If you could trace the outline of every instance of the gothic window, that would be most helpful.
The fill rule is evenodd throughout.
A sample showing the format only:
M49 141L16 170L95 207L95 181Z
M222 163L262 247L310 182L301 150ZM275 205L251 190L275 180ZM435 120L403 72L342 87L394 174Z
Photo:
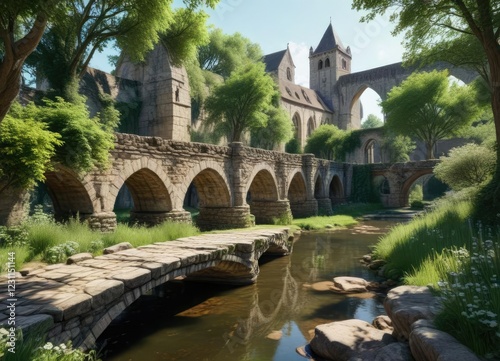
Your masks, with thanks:
M325 68L328 67L330 67L330 60L328 57L325 61Z
M323 61L321 60L319 60L318 67L319 70L323 68Z
M291 90L287 87L285 87L285 88L287 92L290 96L293 96Z
M308 137L312 134L315 129L315 126L313 118L311 118L313 117L309 118L308 123L307 135Z
M343 57L342 59L342 69L346 70L347 68L347 62Z
M287 79L290 81L292 81L292 77L291 70L288 66L287 68L287 72L286 70L287 74Z

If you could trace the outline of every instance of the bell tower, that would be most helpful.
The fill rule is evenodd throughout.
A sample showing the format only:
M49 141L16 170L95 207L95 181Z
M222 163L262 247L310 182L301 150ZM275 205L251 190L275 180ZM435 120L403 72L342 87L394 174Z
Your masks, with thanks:
M319 44L316 49L310 48L310 53L309 57L310 63L310 88L317 91L320 95L322 99L334 112L336 108L334 103L336 83L340 76L351 73L351 67L352 55L349 47L345 48L342 43L338 35L333 28L331 22L325 32Z

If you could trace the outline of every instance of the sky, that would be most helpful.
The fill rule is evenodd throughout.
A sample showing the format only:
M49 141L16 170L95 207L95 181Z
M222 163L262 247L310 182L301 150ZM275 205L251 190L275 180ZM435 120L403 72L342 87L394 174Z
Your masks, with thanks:
M331 22L345 47L350 46L352 54L352 73L398 62L402 60L403 48L401 44L402 36L396 37L391 35L394 25L385 18L380 17L369 23L359 23L363 14L351 9L351 1L347 0L221 0L215 10L208 9L209 18L208 23L223 30L227 34L238 32L261 46L265 55L285 49L289 45L296 68L295 75L297 84L309 86L309 47L316 48L329 24ZM364 117L372 113L382 118L380 108L377 104L379 96L369 88L361 97L364 109ZM90 66L106 71L110 71L106 58L101 56L94 59ZM174 0L174 7L182 6L182 0Z

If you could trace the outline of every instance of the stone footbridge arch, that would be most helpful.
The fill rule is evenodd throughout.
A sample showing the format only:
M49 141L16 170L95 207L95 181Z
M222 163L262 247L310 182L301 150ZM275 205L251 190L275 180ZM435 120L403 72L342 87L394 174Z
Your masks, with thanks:
M264 254L279 256L287 255L292 251L293 239L286 228L222 234L209 234L139 247L121 250L93 258L82 257L70 265L60 264L52 265L32 272L26 276L16 278L16 326L21 328L25 333L42 324L48 328L48 340L56 344L64 343L71 340L74 346L86 349L94 347L96 339L117 316L137 299L155 287L159 286L179 276L186 276L195 280L240 285L254 283L259 273L258 259ZM8 318L4 317L0 319L0 327L7 327ZM1 295L0 302L7 302L8 295Z

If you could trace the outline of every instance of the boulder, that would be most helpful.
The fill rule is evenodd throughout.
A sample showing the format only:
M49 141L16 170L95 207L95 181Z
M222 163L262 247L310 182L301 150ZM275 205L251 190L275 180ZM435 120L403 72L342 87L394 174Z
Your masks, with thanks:
M409 342L412 354L416 361L478 361L480 360L469 348L458 342L455 338L448 334L435 328L429 320L418 320L412 324L412 331L409 337Z
M315 328L315 334L310 343L310 347L313 352L320 357L334 361L365 360L369 357L373 356L375 352L392 343L397 341L391 334L377 329L365 321L354 319L349 320L320 325Z
M393 331L392 321L391 320L388 316L384 315L380 315L373 319L372 324L374 327L380 330L391 332Z
M117 244L104 249L103 252L103 254L110 254L125 250L133 248L133 246L128 242L124 242Z
M93 258L93 255L90 253L78 253L67 258L66 264L70 265L76 263Z
M411 330L411 325L416 321L420 319L433 320L438 311L439 304L438 301L431 293L427 287L407 286L399 286L389 291L384 302L384 307L393 324L394 330L394 335L400 339L408 341Z
M369 283L365 280L361 278L344 276L345 277L337 277L333 278L334 287L333 290L340 293L357 293L368 292L367 287Z

